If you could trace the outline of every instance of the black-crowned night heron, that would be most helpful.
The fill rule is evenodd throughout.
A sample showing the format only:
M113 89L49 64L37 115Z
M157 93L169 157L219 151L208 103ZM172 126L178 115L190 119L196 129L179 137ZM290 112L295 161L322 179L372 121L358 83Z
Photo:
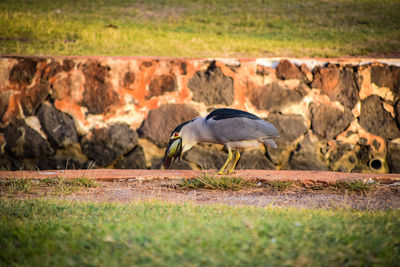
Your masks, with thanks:
M224 174L224 170L232 159L232 149L236 151L236 156L231 168L226 173L232 173L240 157L239 150L254 147L258 147L260 143L267 144L275 148L277 147L276 143L268 138L280 136L278 132L272 124L263 120L255 115L244 111L226 108L221 108L213 111L205 117L197 117L190 121L185 122L175 128L172 133L168 144L166 150L164 158L164 167L170 167L171 161L181 157L182 153L188 150L198 143L202 142L220 144L225 145L228 151L228 158L217 174Z

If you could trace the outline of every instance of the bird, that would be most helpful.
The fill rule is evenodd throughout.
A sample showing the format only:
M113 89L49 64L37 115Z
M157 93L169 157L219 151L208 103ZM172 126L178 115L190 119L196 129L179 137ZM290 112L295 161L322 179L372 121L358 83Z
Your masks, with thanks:
M190 149L198 143L211 143L224 145L228 151L228 156L225 162L216 174L220 175L233 173L240 156L240 150L253 147L259 147L260 143L266 144L274 148L278 148L276 144L270 137L279 137L279 134L274 125L249 112L230 108L220 108L214 110L204 117L200 116L179 125L173 130L166 148L164 158L164 167L168 168L173 160L180 159L182 154ZM228 165L232 160L233 156L232 149L236 154L230 169L224 171Z

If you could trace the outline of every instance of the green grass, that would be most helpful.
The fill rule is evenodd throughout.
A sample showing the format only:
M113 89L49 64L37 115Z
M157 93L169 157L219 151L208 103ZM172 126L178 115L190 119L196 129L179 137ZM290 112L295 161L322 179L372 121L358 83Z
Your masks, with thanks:
M205 173L204 175L191 179L185 179L181 182L177 184L177 188L190 189L203 189L224 190L230 190L235 191L249 187L256 187L256 182L240 177L210 175Z
M397 12L400 8L400 1L394 0L328 0L324 1L272 0L229 1L213 0L128 1L124 0L53 1L47 0L30 1L24 0L2 0L0 4L0 54L49 55L114 55L200 57L251 56L313 56L334 57L344 55L367 55L371 53L389 53L400 50L400 17Z
M232 207L219 205L207 206L198 206L190 204L178 205L160 203L114 204L32 200L21 201L0 199L0 266L132 266L136 265L157 266L300 266L396 266L400 261L400 210L376 211L314 210L286 208L278 208Z

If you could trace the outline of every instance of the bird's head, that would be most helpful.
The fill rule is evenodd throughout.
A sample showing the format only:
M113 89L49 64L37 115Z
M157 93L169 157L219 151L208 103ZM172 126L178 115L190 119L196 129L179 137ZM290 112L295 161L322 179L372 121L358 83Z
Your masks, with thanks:
M173 132L171 136L170 140L167 146L164 157L164 167L167 168L171 165L170 164L178 158L178 162L180 159L182 152L182 137L181 137L179 132Z
M188 150L197 143L195 135L195 132L193 128L193 123L197 118L183 123L178 126L172 131L169 142L166 148L164 159L164 167L167 168L171 165L172 161L175 161L177 157L180 162L181 154Z
M170 164L178 158L179 162L181 157L183 144L182 133L182 128L189 122L185 122L176 127L172 132L170 138L169 142L166 148L164 159L164 167L167 168L171 165Z

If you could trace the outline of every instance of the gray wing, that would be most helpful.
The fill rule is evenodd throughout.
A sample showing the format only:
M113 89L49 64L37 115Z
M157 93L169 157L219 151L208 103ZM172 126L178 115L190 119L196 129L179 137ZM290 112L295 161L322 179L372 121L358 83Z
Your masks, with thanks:
M250 140L256 140L270 137L274 137L279 136L279 134L275 127L270 123L261 119L252 119L244 117L238 117L234 118L230 118L217 120L212 119L208 119L206 123L209 129L212 133L216 139L223 143L235 141Z

